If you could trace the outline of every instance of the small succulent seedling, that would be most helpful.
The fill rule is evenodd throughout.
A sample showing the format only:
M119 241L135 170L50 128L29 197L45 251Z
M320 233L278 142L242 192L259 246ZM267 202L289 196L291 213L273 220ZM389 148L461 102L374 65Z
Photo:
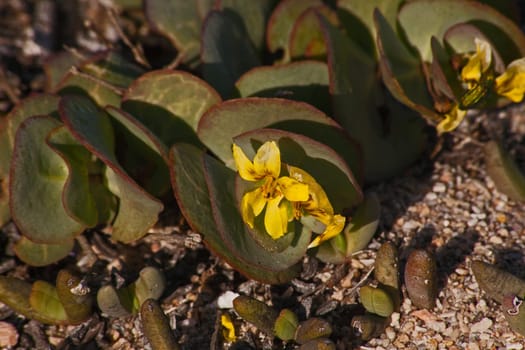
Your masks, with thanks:
M416 307L421 308L431 309L435 306L437 295L437 268L434 254L422 249L411 252L406 262L404 274L405 285L409 296L412 302Z
M363 340L367 341L373 338L380 336L389 323L389 318L379 316L375 314L369 314L357 315L352 318L351 325L354 330L355 334Z
M55 285L39 280L31 284L22 280L12 277L0 276L0 301L4 303L19 313L28 318L34 319L47 324L61 324L66 325L83 323L92 315L92 296L89 289L82 280L68 270L59 271Z
M97 294L97 302L99 307L103 312L112 317L125 317L137 313L144 302L149 299L157 300L162 294L165 288L165 281L163 273L160 270L153 267L146 267L141 270L139 276L135 282L123 288L117 290L111 285L107 285L100 288Z
M144 334L150 343L153 350L178 350L179 347L176 341L168 319L155 299L146 299L142 304L140 308L140 313Z

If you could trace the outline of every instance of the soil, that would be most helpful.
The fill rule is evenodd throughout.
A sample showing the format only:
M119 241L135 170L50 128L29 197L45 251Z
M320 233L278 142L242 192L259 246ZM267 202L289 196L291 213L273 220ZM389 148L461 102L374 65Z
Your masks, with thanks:
M524 349L525 339L510 329L503 316L500 306L481 291L470 269L472 260L486 261L525 279L524 236L525 232L524 205L513 201L498 191L485 170L482 148L484 142L495 136L503 140L506 147L525 170L525 105L521 104L499 111L470 115L458 130L438 140L431 151L399 177L366 188L379 196L382 210L379 230L367 249L358 253L346 263L340 265L324 264L311 257L304 258L302 275L282 286L269 286L245 278L206 250L198 233L191 231L173 202L169 203L159 222L146 237L130 246L112 242L102 228L88 231L78 241L72 254L59 263L40 268L28 267L15 257L12 245L21 237L12 222L1 229L0 274L18 277L30 281L38 279L53 281L60 268L74 265L84 274L94 288L110 283L123 285L134 280L143 266L154 266L163 270L167 281L166 291L160 301L182 349L293 349L297 346L269 337L241 319L231 310L218 308L217 299L227 291L252 296L278 308L287 307L297 312L301 319L315 316L326 319L333 327L332 338L338 349ZM81 47L88 50L115 48L132 55L113 26L110 16L99 3L90 1L5 0L0 3L0 115L5 114L25 96L44 89L43 64L49 55L65 46ZM436 307L430 310L414 308L404 288L401 309L392 315L390 324L380 336L366 342L358 339L351 325L351 317L362 310L358 303L358 286L372 282L370 275L376 251L383 242L392 242L399 248L401 272L409 252L417 248L424 248L433 252L437 258L439 289ZM21 317L0 303L0 346L17 349L150 349L143 333L140 317L110 318L98 312L88 321L78 326L49 326ZM136 13L126 13L121 24L129 35L143 43L147 56L156 68L168 64L175 55L167 41L143 28L133 27ZM219 319L222 312L231 314L239 338L235 344L223 343Z

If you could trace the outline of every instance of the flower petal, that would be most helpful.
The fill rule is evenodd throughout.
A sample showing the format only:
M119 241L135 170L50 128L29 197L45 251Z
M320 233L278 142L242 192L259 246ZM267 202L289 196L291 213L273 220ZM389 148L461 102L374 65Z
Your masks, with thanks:
M299 168L291 166L288 166L288 172L291 176L299 181L308 185L309 193L310 197L308 201L303 205L304 209L308 212L318 208L329 215L333 215L333 208L324 190L316 181L312 176L305 171Z
M337 235L343 230L346 219L340 215L334 215L330 223L322 234L318 236L312 241L308 247L309 248L317 247L319 245L323 242L329 240Z
M438 134L440 134L454 130L459 125L466 115L466 111L459 108L457 104L448 113L444 115L444 118L436 127Z
M235 164L240 176L245 180L250 181L256 181L264 177L264 175L258 174L253 164L247 157L241 148L234 143L232 146L232 151Z
M279 205L284 196L278 196L280 197L273 198L268 201L268 205L266 206L266 210L264 222L267 233L274 239L278 239L286 233L289 220L289 213L287 205Z
M475 39L476 49L476 53L472 55L469 59L467 63L463 68L461 72L461 79L467 82L469 81L480 82L482 76L487 70L490 67L492 59L492 49L490 44L486 41L476 38Z
M521 58L510 63L506 70L502 75L498 76L495 80L495 89L498 94L506 97L512 101L516 103L521 102L524 96L525 92L525 58Z
M293 202L303 201L307 201L309 197L309 189L308 185L300 182L291 177L283 176L276 180L280 188L286 199Z
M279 177L281 165L280 155L280 151L275 141L267 141L259 148L253 162L254 167L256 173L264 176L269 175L275 178Z
M235 328L231 319L229 315L227 314L222 314L221 317L221 324L223 328L222 335L223 333L224 340L228 342L232 342L236 340Z

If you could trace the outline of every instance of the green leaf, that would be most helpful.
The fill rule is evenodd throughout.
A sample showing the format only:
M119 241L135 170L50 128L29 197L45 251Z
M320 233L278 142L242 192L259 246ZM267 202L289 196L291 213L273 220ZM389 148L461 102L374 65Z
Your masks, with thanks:
M45 281L37 280L32 286L29 298L29 302L34 313L47 318L53 324L67 324L69 323L67 315L63 306L58 296L55 286Z
M497 189L514 200L519 201L525 201L525 177L515 161L505 150L502 145L494 141L488 141L484 147L486 167L487 172L495 184Z
M56 281L56 292L60 301L63 306L70 324L78 324L88 319L92 313L92 297L89 293L89 288L80 283L83 283L81 279L70 271L62 268L58 273Z
M88 61L82 64L79 68L80 71L85 73L96 79L100 80L114 86L122 88L126 88L137 78L144 73L143 69L126 59L118 53L114 51L108 51L97 55Z
M176 142L186 142L196 145L200 144L195 134L200 117L212 106L220 102L221 98L214 89L202 80L188 73L180 71L159 70L147 73L135 81L126 91L123 98L122 108L141 122L169 147Z
M244 150L249 159L253 159L258 148L266 141L276 141L281 153L281 162L303 169L309 173L321 186L325 191L333 207L335 213L340 213L345 209L355 207L362 199L362 192L351 171L341 157L329 147L304 136L276 129L257 129L238 136L234 138L235 143Z
M287 50L293 60L308 58L325 60L326 54L326 48L325 39L318 16L324 16L327 20L336 25L338 21L336 14L331 8L325 5L318 5L320 6L311 7L303 12L295 22L289 40Z
M57 116L56 112L58 103L59 97L47 94L30 96L23 100L6 116L0 119L0 151L0 227L7 223L11 216L9 206L9 173L11 164L11 160L16 133L19 126L24 120L32 116L39 115L46 115Z
M274 327L274 331L276 336L282 340L286 341L294 339L297 328L299 324L298 318L296 314L292 311L288 309L283 309L279 314L275 322Z
M14 249L17 256L20 259L25 263L34 266L46 266L65 258L73 248L74 242L71 238L57 244L51 244L35 243L24 237L22 237L16 244Z
M107 166L105 174L108 181L108 189L119 198L119 209L113 225L113 237L117 240L127 243L141 238L156 221L159 213L163 208L162 203L150 195L137 185L134 180L130 178L118 163L114 151L113 131L109 116L95 105L89 98L82 96L66 96L61 100L59 109L62 120L78 141L91 151Z
M239 15L242 20L252 43L258 52L262 52L265 45L265 35L266 23L271 11L275 4L276 0L260 0L256 1L234 0L219 0L217 2L218 8L231 10Z
M327 145L337 151L344 159L360 181L362 177L362 162L360 153L353 142L348 137L337 123L318 110L305 103L273 98L244 98L224 102L205 113L199 123L198 134L203 143L230 168L235 169L232 153L232 141L234 137L248 131L268 127L284 130L304 135Z
M410 45L417 49L422 60L427 62L431 61L432 56L430 38L435 35L438 40L442 40L446 31L456 24L468 22L477 26L489 37L503 56L505 63L525 55L525 35L514 22L492 8L478 2L463 0L424 0L408 2L402 7L399 13L399 24L403 30ZM432 16L433 20L429 22L428 17Z
M393 313L394 309L394 303L388 293L380 288L376 288L369 286L364 286L360 288L359 294L361 302L366 310L372 313L376 314L380 316L387 317Z
M144 5L146 16L150 26L164 35L172 42L182 56L185 63L194 66L197 62L200 50L200 37L202 21L198 14L198 1L176 0L169 1L161 0L144 0Z
M263 302L251 297L240 295L233 300L233 306L236 312L246 321L252 324L262 331L269 335L274 335L274 325L278 316L277 310L267 305Z
M156 301L152 299L148 299L142 304L140 312L143 330L146 337L154 350L178 350L179 348L174 336L174 332L172 331L168 317L166 316L161 308Z
M411 53L394 31L392 27L379 11L374 11L374 17L377 33L377 44L379 55L379 64L384 82L394 97L401 102L420 113L431 121L438 122L442 119L433 109L433 101L428 91L427 85L420 60Z
M254 47L249 38L241 18L234 12L228 9L221 11L211 11L203 25L201 59L203 64L202 69L202 74L205 80L216 89L224 99L235 97L234 85L236 81L243 73L256 66L260 66L260 60Z
M363 340L367 341L373 338L378 337L383 333L385 329L390 323L390 319L373 314L366 313L368 314L354 316L351 323L355 333L357 333L358 337Z
M58 244L71 239L85 229L86 225L70 215L64 206L63 199L63 192L69 177L70 171L66 162L46 144L46 139L51 131L61 126L60 122L50 117L32 117L22 123L17 133L13 155L12 163L10 188L11 208L13 219L24 236L37 243Z
M323 26L327 40L330 81L330 90L333 96L334 116L343 127L362 147L364 158L364 174L365 182L374 182L396 175L417 159L423 150L426 139L423 129L424 123L418 115L406 109L385 92L376 78L376 66L369 56L340 31L324 20Z
M168 151L166 147L153 133L137 120L127 113L112 106L107 106L106 111L112 118L112 124L115 131L116 137L119 141L115 144L116 148L116 152L119 161L128 174L150 193L157 197L161 197L167 193L170 189L169 180L169 170L167 166L168 158Z
M161 270L153 267L144 267L140 272L138 279L134 283L133 287L136 299L138 300L138 304L141 305L148 299L158 300L161 296L165 289L166 283L164 275Z
M488 263L476 260L471 263L471 268L477 282L482 290L491 298L495 300L500 304L504 302L504 296L509 295L516 295L521 297L525 296L525 281L515 276Z
M120 106L122 90L121 89L88 75L76 71L72 71L65 77L54 91L59 93L61 96L68 95L83 95L91 97L98 105L103 106L109 105L116 106Z
M97 290L97 304L101 311L111 317L126 317L131 315L131 308L132 302L125 302L121 301L121 297L115 288L111 285L106 285Z
M66 50L52 56L44 62L43 66L46 77L46 91L54 91L60 83L63 78L68 74L72 67L77 66L88 58L81 54L76 51Z
M231 250L222 237L214 218L214 214L210 200L211 196L208 189L204 171L204 160L209 158L202 150L187 144L178 144L173 146L170 152L172 185L177 202L184 216L194 231L201 233L208 248L226 261L235 269L250 278L267 283L274 284L284 283L295 277L299 272L301 266L297 265L278 271L272 271L259 264L251 252L242 252ZM249 235L242 233L246 235L245 240L250 240Z
M347 260L354 253L366 248L376 232L379 223L380 213L380 205L376 196L373 194L365 196L364 200L356 209L354 213L352 213L350 222L348 223L341 234L333 239L321 245L316 254L319 259L326 262L338 263L342 263Z
M69 174L62 193L62 200L65 208L69 215L89 227L95 226L98 222L98 213L95 201L90 191L88 168L91 161L91 153L78 142L64 126L60 126L49 133L47 140L48 145L64 160L68 167Z
M285 0L280 2L278 6L274 10L269 20L266 35L266 40L268 47L271 52L275 52L281 48L285 51L281 62L289 62L290 58L290 54L288 51L288 45L294 24L301 14L308 8L322 4L321 0Z
M28 318L32 318L33 311L29 302L29 298L31 291L31 284L23 280L16 278L0 275L0 301L5 304L18 313L23 315Z
M381 246L377 252L375 261L374 266L374 276L376 280L384 286L388 286L396 290L399 290L399 270L398 253L396 247L390 242L384 242Z
M316 107L326 113L330 113L330 98L328 88L329 84L328 69L326 63L317 61L308 61L308 60L275 66L265 66L252 69L241 76L235 85L241 97L281 97L293 100L306 102Z

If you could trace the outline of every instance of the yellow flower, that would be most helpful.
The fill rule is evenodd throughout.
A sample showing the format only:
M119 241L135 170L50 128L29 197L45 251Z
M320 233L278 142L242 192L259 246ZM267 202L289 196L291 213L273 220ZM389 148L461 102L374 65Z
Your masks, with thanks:
M516 103L521 102L524 96L525 92L525 58L521 58L510 63L504 73L495 79L495 89L498 94L507 98Z
M294 212L294 217L298 219L303 216L311 216L324 225L324 231L311 242L308 248L312 248L317 246L323 242L336 236L343 230L346 218L340 215L334 215L333 208L324 190L315 180L312 176L302 169L288 165L288 174L299 181L308 185L309 193L308 200L300 202L293 202Z
M221 324L223 328L222 334L226 342L232 342L236 340L235 328L231 319L229 315L227 314L222 314L221 317Z
M264 222L267 233L274 239L278 239L286 233L288 224L293 218L290 202L308 200L308 186L290 177L279 177L281 169L280 151L275 141L267 141L258 149L253 161L250 161L239 146L233 144L233 155L240 177L247 181L257 182L258 187L250 192L245 193L241 201L241 213L243 220L250 228L254 228L254 219L266 208Z
M471 56L468 61L466 65L462 68L461 75L461 79L469 84L469 88L472 88L476 84L480 82L483 75L487 72L491 65L492 59L492 52L491 47L489 43L481 39L475 38L476 49L476 53Z
M466 111L459 108L457 103L448 113L444 115L444 118L436 127L438 134L440 134L454 130L461 122L464 118L466 114Z

